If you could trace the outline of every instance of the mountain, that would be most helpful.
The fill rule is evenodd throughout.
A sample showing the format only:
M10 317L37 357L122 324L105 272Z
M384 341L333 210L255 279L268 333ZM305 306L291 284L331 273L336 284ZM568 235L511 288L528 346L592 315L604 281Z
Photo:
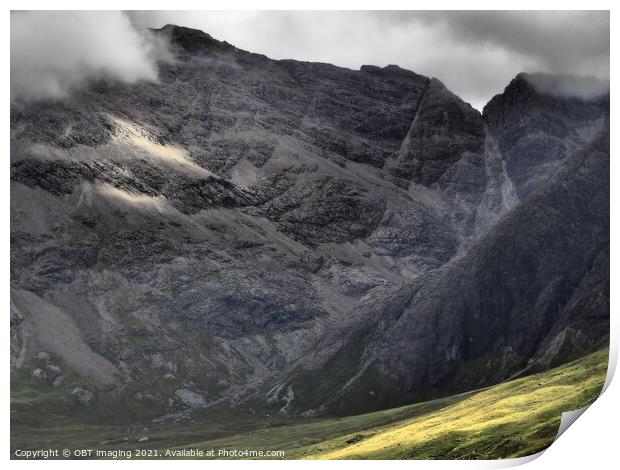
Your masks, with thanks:
M172 420L231 407L264 416L273 413L296 416L345 415L437 397L491 385L520 374L547 369L602 348L609 337L609 93L586 98L555 94L536 86L541 76L520 74L479 113L439 82L392 65L351 70L327 64L272 59L241 50L200 31L169 25L153 33L169 41L175 60L161 64L158 83L125 84L101 80L59 102L11 103L11 359L15 410L28 401L28 407L78 414L84 406L114 420L133 416ZM545 84L562 78L545 75Z

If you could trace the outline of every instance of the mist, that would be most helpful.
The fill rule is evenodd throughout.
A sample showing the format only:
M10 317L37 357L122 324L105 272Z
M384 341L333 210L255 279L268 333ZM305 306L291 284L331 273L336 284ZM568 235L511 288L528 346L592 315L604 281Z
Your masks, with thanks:
M589 101L601 97L609 92L610 88L610 84L608 80L603 80L590 76L580 76L570 75L556 76L544 74L529 74L526 78L529 83L540 93L569 98L579 98L585 101Z
M133 83L142 80L157 80L157 60L170 60L169 51L148 30L170 23L200 29L220 40L225 40L238 47L277 59L292 59L330 63L357 70L363 63L381 66L394 64L427 76L439 78L448 88L480 110L520 72L592 76L606 81L609 77L609 12L603 11L257 11L88 11L58 12L43 11L39 12L14 12L11 16L11 95L13 99L60 99L95 79L107 79ZM589 99L606 87L595 80L593 85L572 83L570 79L552 89L547 82L539 86L548 92L580 95Z
M145 30L136 29L126 14L118 11L20 11L11 13L10 49L11 55L11 100L24 100L61 99L93 80L106 79L132 83L142 80L157 81L157 61L169 59L164 45Z

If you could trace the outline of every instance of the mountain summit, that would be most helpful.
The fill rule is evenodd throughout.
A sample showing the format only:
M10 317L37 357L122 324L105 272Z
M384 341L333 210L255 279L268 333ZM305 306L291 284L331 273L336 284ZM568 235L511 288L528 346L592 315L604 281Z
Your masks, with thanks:
M154 32L169 41L175 60L160 64L158 83L126 84L101 81L61 102L14 103L11 108L11 357L16 391L37 389L28 406L47 410L64 409L71 400L112 420L133 416L176 420L203 409L213 412L231 407L261 415L347 415L480 388L520 374L552 367L595 351L609 340L609 95L587 100L538 89L527 74L519 75L479 113L438 81L394 66L347 69L327 64L277 60L240 50L201 31L169 25Z

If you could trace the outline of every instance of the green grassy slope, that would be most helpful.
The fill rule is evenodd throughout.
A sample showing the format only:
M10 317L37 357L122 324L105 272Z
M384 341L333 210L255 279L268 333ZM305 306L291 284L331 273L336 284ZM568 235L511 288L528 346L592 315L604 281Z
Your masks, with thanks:
M272 449L285 451L285 458L357 459L396 459L403 458L426 459L490 459L516 457L532 454L548 447L556 436L562 412L582 407L594 401L600 392L606 376L608 351L605 349L571 363L549 371L504 383L479 392L347 418L324 420L303 425L287 426L190 445L188 448Z
M426 459L491 459L523 456L542 450L551 444L557 432L562 412L582 407L594 401L600 392L606 376L608 350L604 349L572 363L538 374L514 380L479 391L362 415L330 419L298 419L276 416L261 419L232 412L216 415L194 416L191 422L156 424L147 419L139 424L96 424L96 420L87 424L79 419L67 421L54 416L26 417L23 402L13 417L11 436L11 449L62 448L91 448L105 450L139 449L199 449L276 450L285 452L284 459L388 459L403 458ZM146 435L149 441L140 441Z

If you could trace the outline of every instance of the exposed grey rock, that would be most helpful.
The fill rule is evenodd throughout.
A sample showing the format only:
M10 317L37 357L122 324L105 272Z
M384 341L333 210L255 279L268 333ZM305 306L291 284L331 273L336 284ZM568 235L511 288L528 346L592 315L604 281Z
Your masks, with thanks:
M199 408L204 407L206 403L204 397L200 394L192 391L188 389L177 389L174 394L187 406L191 408Z
M202 406L246 406L257 412L310 415L354 413L492 384L521 369L536 370L582 355L605 343L608 333L609 287L609 189L608 98L585 102L541 95L520 75L480 113L451 93L439 82L396 67L363 66L359 71L288 60L276 61L240 50L197 30L168 26L156 33L171 39L176 61L161 65L159 83L96 84L65 101L11 105L11 365L19 368L43 349L62 359L64 371L87 377L126 406L141 399L165 409L159 421L180 421ZM96 394L80 386L72 393L81 404L92 404Z
M609 109L609 95L587 100L576 97L561 97L538 92L532 84L532 79L528 74L522 73L512 80L503 93L494 97L484 108L484 116L490 130L496 137L500 151L504 156L508 174L515 184L520 197L523 198L535 191L546 181L553 177L559 164L578 147L587 143L605 125L605 115Z
M476 169L481 167L482 160L480 156L483 149L484 137L484 123L479 112L446 89L438 79L432 79L426 89L414 120L401 148L398 162L392 172L397 176L427 186L437 182L455 164L465 157L469 159L469 171L462 171L448 178L442 185L457 184L464 185L468 183L457 176L471 178L474 174L484 181L483 175ZM472 188L467 188L466 193L471 192ZM475 186L478 181L470 183Z
M59 384L62 379L62 372L61 368L53 364L49 364L44 368L45 372L47 381L52 383L55 385Z
M92 402L94 398L94 394L90 391L82 387L75 387L72 392L72 394L79 403L84 406L89 406Z
M32 371L32 376L36 379L41 380L45 380L45 373L44 369L40 368L37 368Z
M608 258L606 235L609 229L609 130L607 126L590 145L568 157L562 169L548 186L509 214L464 256L420 277L398 292L405 302L388 306L393 312L393 321L375 322L376 326L362 325L347 347L338 353L351 355L355 340L367 344L360 358L361 372L342 389L342 402L333 405L359 411L354 404L357 392L376 385L376 373L386 378L377 401L377 408L393 402L395 396L408 396L408 400L427 398L450 383L451 392L475 388L507 378L525 368L531 371L559 364L604 346L608 340ZM368 307L366 321L389 308L376 299Z
M34 369L32 373L32 377L44 383L53 385L57 385L61 383L64 377L63 376L61 368L53 364L49 364L41 368Z

